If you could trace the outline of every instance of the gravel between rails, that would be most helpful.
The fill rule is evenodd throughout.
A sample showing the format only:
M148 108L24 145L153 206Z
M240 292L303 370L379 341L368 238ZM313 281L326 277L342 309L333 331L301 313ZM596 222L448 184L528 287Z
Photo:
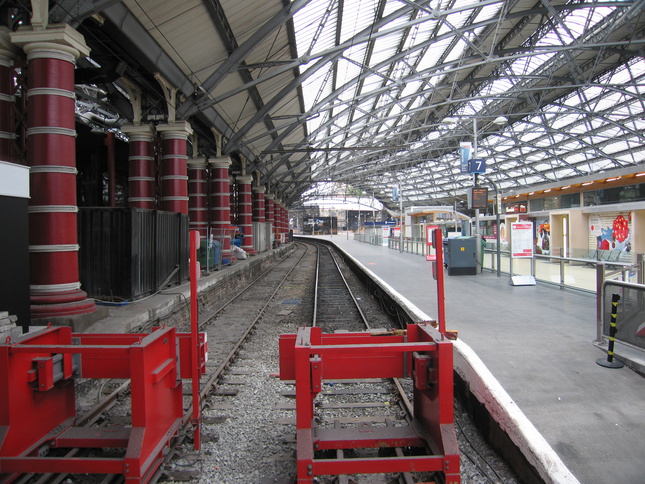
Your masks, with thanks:
M232 365L216 393L237 393L233 395L210 394L203 413L204 423L202 427L202 451L194 451L190 442L184 443L180 459L174 461L169 470L192 469L201 473L200 478L189 482L225 484L241 483L254 484L288 484L296 482L295 410L287 409L294 406L294 399L284 395L295 390L293 385L279 380L278 343L280 334L293 333L308 320L306 305L308 286L299 282L286 284L270 306ZM505 483L512 484L520 482L509 468L485 443L466 415L456 405L455 416L461 455L461 467L462 483L469 484ZM371 476L361 476L349 480L356 483L379 482L394 482ZM363 304L372 305L369 311L380 311L377 302L368 297L362 297ZM310 262L304 261L299 264L304 273L311 269ZM336 482L333 478L321 477L315 481L322 483ZM292 304L301 299L303 304Z

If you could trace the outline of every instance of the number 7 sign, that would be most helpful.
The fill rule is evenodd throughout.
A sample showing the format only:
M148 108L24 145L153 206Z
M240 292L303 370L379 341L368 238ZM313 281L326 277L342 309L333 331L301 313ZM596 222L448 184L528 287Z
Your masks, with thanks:
M474 158L469 160L468 168L468 172L472 174L478 173L483 175L486 171L486 163L485 159L479 158Z

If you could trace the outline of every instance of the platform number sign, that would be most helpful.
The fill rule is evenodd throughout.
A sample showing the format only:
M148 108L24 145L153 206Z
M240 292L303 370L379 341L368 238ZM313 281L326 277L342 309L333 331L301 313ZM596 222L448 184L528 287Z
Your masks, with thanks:
M472 174L484 174L486 171L486 163L485 159L481 158L473 158L468 161L468 172Z

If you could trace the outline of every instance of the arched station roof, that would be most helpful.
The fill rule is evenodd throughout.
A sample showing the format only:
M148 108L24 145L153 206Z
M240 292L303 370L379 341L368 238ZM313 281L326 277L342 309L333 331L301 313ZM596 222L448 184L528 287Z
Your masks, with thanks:
M459 143L476 140L479 158L487 160L486 178L506 192L615 171L637 171L645 159L645 122L644 1L522 0L123 0L61 0L50 2L50 22L69 22L83 34L91 50L90 58L79 61L77 114L86 122L117 131L123 123L131 123L133 114L124 81L143 89L144 122L162 120L169 115L156 74L178 90L176 118L190 121L198 137L199 151L208 156L229 155L234 161L233 171L246 169L288 205L301 203L304 193L323 183L346 183L375 196L387 207L399 206L391 201L392 187L400 185L405 205L451 204L464 199L474 177L460 171ZM3 2L2 8L11 10L15 28L29 16L27 2Z

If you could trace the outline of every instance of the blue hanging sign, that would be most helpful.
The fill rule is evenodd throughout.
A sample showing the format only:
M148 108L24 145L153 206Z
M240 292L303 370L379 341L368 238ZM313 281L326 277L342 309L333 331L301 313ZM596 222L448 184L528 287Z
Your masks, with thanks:
M469 142L462 142L460 145L460 171L464 173L468 172L469 164L469 160L471 156L472 148L472 144Z
M484 174L486 171L486 163L485 159L481 158L473 158L468 161L468 173L475 174Z

